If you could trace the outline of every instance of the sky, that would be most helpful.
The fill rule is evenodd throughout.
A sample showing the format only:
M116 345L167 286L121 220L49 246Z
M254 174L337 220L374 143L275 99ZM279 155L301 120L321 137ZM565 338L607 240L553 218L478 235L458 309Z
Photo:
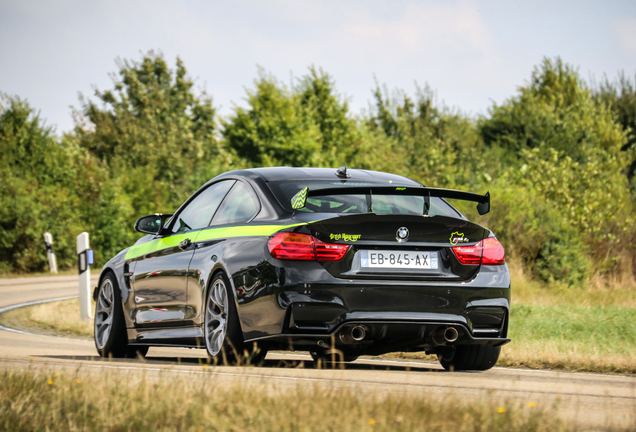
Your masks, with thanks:
M245 0L223 1L163 0L0 0L0 92L25 99L59 135L73 128L72 107L79 108L79 94L94 99L94 89L113 89L112 74L117 72L116 58L138 60L150 50L162 53L172 68L181 57L198 91L205 88L220 115L229 116L236 106L245 106L246 89L253 88L259 67L290 86L312 66L325 70L335 81L337 90L348 102L353 115L371 110L376 82L390 90L400 89L413 96L418 86L428 85L436 94L437 102L471 116L487 115L489 107L515 95L518 87L524 85L542 59L558 57L577 68L583 79L616 78L621 71L633 78L636 74L636 1L484 0L434 1L402 0Z

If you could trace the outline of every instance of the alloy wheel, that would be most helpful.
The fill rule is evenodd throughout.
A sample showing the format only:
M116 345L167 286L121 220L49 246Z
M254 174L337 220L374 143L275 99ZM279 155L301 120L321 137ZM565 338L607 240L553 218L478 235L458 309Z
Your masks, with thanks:
M94 330L96 343L99 349L103 349L107 342L112 329L114 312L114 288L112 282L108 277L103 282L99 294L96 306Z
M227 331L228 301L227 290L223 280L220 278L214 281L213 285L209 291L205 321L205 335L207 348L210 355L216 356L220 353L224 343Z

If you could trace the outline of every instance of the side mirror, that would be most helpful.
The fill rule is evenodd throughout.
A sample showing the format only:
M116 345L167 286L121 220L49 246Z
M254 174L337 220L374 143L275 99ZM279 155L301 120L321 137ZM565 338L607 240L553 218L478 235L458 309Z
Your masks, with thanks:
M142 233L153 234L155 235L160 234L166 221L173 215L171 214L156 214L152 215L144 216L137 220L134 226L135 230Z

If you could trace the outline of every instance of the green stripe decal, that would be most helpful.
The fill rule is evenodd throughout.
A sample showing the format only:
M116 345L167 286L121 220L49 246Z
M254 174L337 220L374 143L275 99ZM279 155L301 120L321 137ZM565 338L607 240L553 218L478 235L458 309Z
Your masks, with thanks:
M305 207L306 201L307 199L308 187L305 187L292 197L291 201L292 209L300 209L304 207Z
M288 225L251 225L204 229L197 232L187 232L153 240L130 248L125 255L126 260L134 258L161 250L178 246L180 242L186 239L190 239L192 243L196 242L236 237L263 236L269 236L281 230L305 224L303 223Z

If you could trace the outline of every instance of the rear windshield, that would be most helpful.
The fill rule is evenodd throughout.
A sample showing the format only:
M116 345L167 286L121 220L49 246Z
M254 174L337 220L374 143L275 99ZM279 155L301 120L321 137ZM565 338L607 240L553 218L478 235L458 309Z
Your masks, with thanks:
M424 198L420 196L398 195L375 195L371 197L364 195L336 195L314 196L307 198L306 204L304 208L297 210L291 208L291 198L302 189L308 186L310 190L341 187L370 186L387 186L387 183L354 182L348 181L344 184L339 181L313 181L280 181L267 183L273 193L283 208L288 211L330 213L366 213L370 211L377 214L423 215L424 211ZM430 200L431 207L428 214L455 217L463 217L460 213L441 198L433 197ZM391 184L391 186L402 187L412 187L412 184Z

